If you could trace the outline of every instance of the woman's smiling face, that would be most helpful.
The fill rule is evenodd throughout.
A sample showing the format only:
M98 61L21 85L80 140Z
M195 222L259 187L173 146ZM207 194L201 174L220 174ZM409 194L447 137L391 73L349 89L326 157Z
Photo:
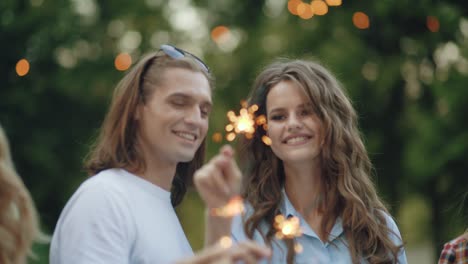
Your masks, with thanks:
M317 160L322 149L323 139L323 127L322 122L313 110L312 103L305 91L293 81L282 81L272 87L268 93L266 102L268 129L267 133L272 142L271 147L276 156L285 163L310 162Z

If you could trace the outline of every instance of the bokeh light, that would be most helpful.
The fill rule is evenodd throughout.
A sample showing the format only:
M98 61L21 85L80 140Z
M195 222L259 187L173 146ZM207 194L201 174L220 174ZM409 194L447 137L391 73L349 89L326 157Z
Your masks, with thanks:
M353 24L359 29L365 29L369 28L370 24L369 18L365 13L361 12L354 12L352 20L353 20Z
M120 71L124 71L128 69L131 65L132 64L132 60L131 56L127 53L121 53L117 55L114 62L115 68Z
M325 15L327 12L328 14L328 7L326 3L324 1L320 0L313 0L311 3L311 7L314 14L317 15Z
M426 20L426 24L428 28L431 32L438 32L440 27L440 23L437 17L432 16L428 16Z
M230 30L225 26L221 25L216 27L211 31L211 37L214 42L219 43L224 42L228 39L229 39L230 34Z
M297 7L297 13L300 18L304 19L308 19L312 18L314 14L312 9L311 5L301 2Z
M218 143L220 143L221 142L223 138L221 133L217 132L215 132L214 134L213 132L212 138L213 142Z
M303 246L299 243L295 243L294 248L295 252L298 254L302 253L303 251Z
M325 0L329 7L330 6L340 6L342 4L342 0Z
M16 65L16 72L20 77L24 76L28 73L30 69L30 65L28 61L26 59L22 59L18 61Z
M291 0L289 1L288 2L288 9L290 13L294 15L298 15L297 10L298 6L303 2L299 0Z

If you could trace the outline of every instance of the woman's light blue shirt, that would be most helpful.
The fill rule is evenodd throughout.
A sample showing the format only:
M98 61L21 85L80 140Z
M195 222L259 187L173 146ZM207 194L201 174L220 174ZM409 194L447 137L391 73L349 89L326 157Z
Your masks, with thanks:
M347 244L346 238L343 231L342 219L338 218L331 230L330 235L330 242L322 242L315 232L295 209L292 205L284 191L283 192L283 201L280 206L280 210L282 214L288 217L295 216L299 218L303 235L295 239L297 244L298 242L303 248L302 253L296 254L295 263L299 264L330 263L352 263L350 253ZM252 214L253 210L250 205L246 205L246 213L244 217L240 216L235 217L233 221L232 232L233 241L240 242L248 239L243 230L243 219ZM284 242L275 238L272 244L272 256L271 263L286 263L287 249ZM385 214L387 225L394 233L389 234L393 242L397 245L402 244L401 236L397 226L393 219L389 215ZM403 264L407 264L406 254L403 248L398 257L398 263ZM257 230L254 234L253 240L261 244L265 244L260 232ZM260 228L262 232L266 234L268 227L266 223L261 223ZM363 259L360 263L366 263Z

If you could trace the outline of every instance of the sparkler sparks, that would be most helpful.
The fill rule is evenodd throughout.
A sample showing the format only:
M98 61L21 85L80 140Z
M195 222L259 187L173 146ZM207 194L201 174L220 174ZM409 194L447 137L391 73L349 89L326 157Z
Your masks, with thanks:
M227 116L230 122L225 128L228 133L226 138L229 142L235 139L236 135L241 133L245 134L246 138L252 138L255 131L255 125L256 123L254 118L254 114L258 109L258 105L253 105L248 108L244 107L240 110L238 116L232 111L227 112Z
M227 133L225 140L232 141L240 134L244 134L247 139L251 139L253 136L257 127L262 126L266 131L267 127L267 122L265 115L261 115L255 118L255 112L259 109L258 105L254 104L247 108L247 104L244 100L243 102L241 102L242 107L239 112L239 115L236 115L234 111L230 110L227 114L230 124L226 125L225 129ZM265 144L270 145L271 141L267 136L263 136L262 140Z
M295 216L287 218L280 214L275 217L274 221L274 227L277 231L275 235L277 239L293 239L302 235L302 231L300 226L300 222L299 218L295 217ZM296 242L294 245L294 251L298 254L303 253L303 247L300 243Z
M303 252L303 246L299 243L295 243L294 248L295 252L299 254Z
M277 215L274 220L275 221L274 226L277 231L275 235L278 239L292 239L296 237L298 237L302 235L302 231L300 227L300 223L299 218L293 216L293 217L286 218L282 215Z
M239 196L234 196L234 197L230 199L228 203L225 206L211 209L211 214L215 216L226 217L232 217L239 214L243 213L245 208L244 209L243 199Z

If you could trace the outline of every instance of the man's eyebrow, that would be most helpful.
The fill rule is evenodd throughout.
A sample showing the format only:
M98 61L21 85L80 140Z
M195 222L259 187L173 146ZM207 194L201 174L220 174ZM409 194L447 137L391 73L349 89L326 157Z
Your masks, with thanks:
M169 99L174 97L177 98L179 97L186 100L190 100L194 101L195 99L194 97L189 94L178 92L171 94L168 97ZM212 107L213 104L211 100L206 100L201 103L205 106Z
M174 97L181 97L189 99L192 98L190 95L183 93L178 92L171 94L168 96L169 98Z

